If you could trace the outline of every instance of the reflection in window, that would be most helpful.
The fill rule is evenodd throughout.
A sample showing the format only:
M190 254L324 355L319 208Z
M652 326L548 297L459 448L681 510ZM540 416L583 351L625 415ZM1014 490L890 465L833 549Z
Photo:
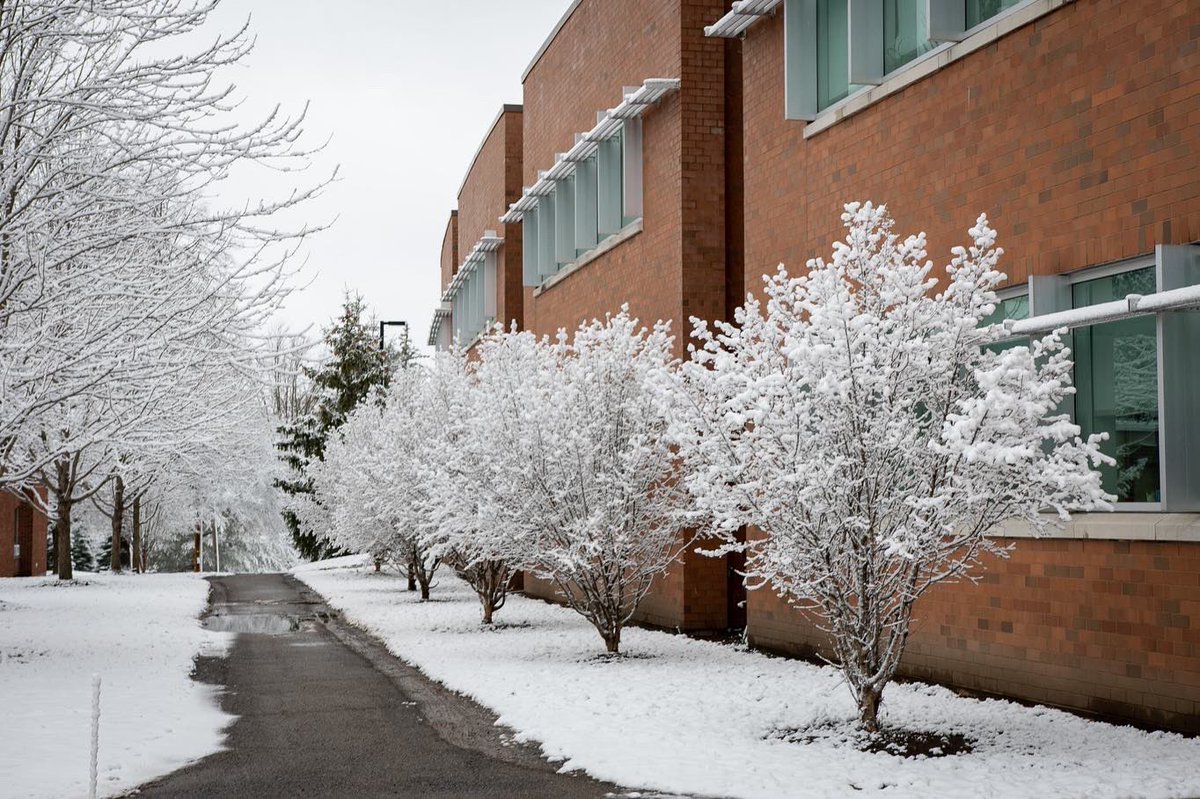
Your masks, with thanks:
M883 22L884 38L884 74L889 73L936 47L929 39L928 0L883 0L884 18Z
M966 0L966 26L968 30L1022 1L1020 0Z
M1104 488L1123 502L1160 502L1158 443L1158 388L1156 319L1152 315L1094 325L1074 330L1076 401L1076 419L1085 437L1091 433L1108 432L1109 438L1100 448L1117 461L1116 466L1101 466ZM1153 294L1156 289L1154 267L1149 267L1080 283L1073 286L1073 306L1078 308L1121 299L1130 294Z
M1021 320L1029 318L1029 301L1028 294L998 300L995 310L981 321L980 326L985 327L1000 324L1007 320ZM1026 336L988 345L984 348L999 353L1014 347L1023 346L1028 346L1029 341Z
M822 109L848 96L850 92L849 75L849 25L847 0L816 0L818 106Z

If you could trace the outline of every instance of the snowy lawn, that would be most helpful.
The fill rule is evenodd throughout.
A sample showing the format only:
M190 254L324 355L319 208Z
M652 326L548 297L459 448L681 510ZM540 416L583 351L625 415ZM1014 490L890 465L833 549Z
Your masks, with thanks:
M855 707L837 671L655 631L628 629L621 645L627 657L606 661L598 633L568 610L516 596L497 614L496 630L481 630L478 603L468 587L450 575L439 575L432 602L420 603L398 576L373 574L359 556L302 567L295 573L352 622L380 636L393 652L431 677L489 707L524 740L538 741L549 758L628 787L706 796L756 797L933 796L1040 797L1183 797L1200 795L1200 740L1092 722L1052 709L1028 708L1011 702L962 699L942 688L915 684L889 686L885 695L884 724L965 735L975 741L972 753L938 758L909 758L861 752L840 740ZM830 721L834 731L803 743L784 740L789 731L818 726Z
M115 795L220 749L230 717L219 710L214 689L190 680L195 654L221 654L233 636L204 631L197 618L205 607L210 586L196 575L98 575L77 573L75 584L61 584L53 578L0 579L0 795L7 797L75 797L88 795L92 674L102 677L98 782L100 795Z

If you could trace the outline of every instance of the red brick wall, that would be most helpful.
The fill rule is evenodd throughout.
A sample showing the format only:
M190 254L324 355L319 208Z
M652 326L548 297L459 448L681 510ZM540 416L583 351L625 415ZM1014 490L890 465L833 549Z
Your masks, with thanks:
M831 242L840 237L839 208L847 200L887 202L903 233L926 230L934 263L943 264L980 212L987 212L1006 252L1001 266L1017 284L1032 274L1055 274L1150 253L1156 243L1186 243L1200 238L1200 20L1193 0L1077 0L805 140L803 122L784 120L783 15L756 24L743 43L746 290L758 292L762 277L782 262L797 270L810 257L829 254ZM1012 560L997 563L982 585L943 586L917 605L918 624L903 665L908 676L1200 732L1200 544L1022 539ZM810 623L767 592L758 591L748 601L750 635L761 646L795 652L810 651L819 639Z
M31 516L32 530L32 537L28 551L22 553L29 561L29 571L31 575L43 575L47 568L47 524L45 516L31 503L27 503L15 495L0 490L0 577L18 576L18 564L14 556L14 545L16 541L16 511L24 505Z
M744 162L745 152L742 120L744 115L742 89L744 64L742 54L742 40L730 39L725 42L725 177L726 196L725 209L726 253L724 321L733 321L735 309L744 301L745 263L744 208L745 204L744 181Z
M514 321L518 327L524 327L523 245L521 224L504 225L497 222L497 228L505 240L498 264L498 283L497 320L509 329ZM523 113L518 112L505 115L505 150L504 207L500 213L505 213L510 205L520 199L523 189Z
M631 313L647 323L670 318L682 353L690 315L711 318L725 313L726 277L726 44L703 37L703 26L723 11L723 0L671 0L653 4L628 0L584 0L565 23L524 80L524 183L529 185L574 143L574 134L593 128L597 113L618 104L623 87L640 85L648 78L679 77L682 87L643 117L643 230L545 290L525 293L525 327L549 336L629 304ZM726 625L724 563L688 554L644 602L639 620L668 627L711 629Z
M520 225L506 226L498 220L521 195L522 143L522 106L506 105L487 134L466 176L458 197L460 256L464 259L486 231L492 230L505 239L505 243L497 255L497 320L508 326L513 320L522 325L522 275Z
M468 170L458 196L459 234L461 257L465 258L487 229L499 232L501 226L498 219L507 209L506 172L508 151L506 145L507 117L512 116L521 117L520 110L508 111L507 105L486 135L474 160Z
M912 634L902 664L902 676L1193 732L1200 732L1200 543L1133 542L1071 539L1018 539L1010 559L988 558L981 583L940 584L916 604ZM807 617L765 589L749 594L750 640L759 647L803 655L828 651L822 635Z
M725 6L721 0L687 0L649 4L623 0L589 0L577 8L525 79L525 183L531 185L557 154L570 148L576 134L594 126L596 112L618 104L623 86L635 86L652 77L680 77L682 88L644 116L644 231L545 291L525 307L541 333L550 333L617 310L624 302L645 322L671 318L682 347L689 316L713 317L724 315L726 263L725 174L726 126L725 43L703 37L703 26Z
M14 525L14 510L19 503L18 499L10 494L0 491L0 577L9 577L16 576L17 565L13 557L16 531Z
M709 558L689 553L656 581L650 592L641 603L634 618L639 623L670 629L681 629L701 631L718 631L726 628L725 558ZM559 602L556 588L551 582L539 579L526 571L523 592L528 595Z
M781 260L796 269L813 255L828 255L831 241L842 234L838 217L843 201L865 199L887 203L903 232L926 230L934 263L945 263L951 246L966 243L966 232L980 212L987 212L1006 252L1002 267L1020 284L1030 274L1053 274L1152 252L1155 243L1186 243L1200 238L1200 32L1195 0L1078 0L958 61L805 141L802 122L784 120L782 14L754 26L744 43L747 288L754 291Z
M586 0L577 7L524 80L524 183L532 186L539 171L551 168L556 154L571 148L575 134L594 127L597 113L619 103L623 87L638 85L651 77L680 77L680 49L681 25L679 0L650 4L629 0ZM646 114L643 124L644 154L644 231L537 296L527 305L528 325L541 334L553 334L560 326L572 330L582 322L615 311L628 301L632 312L645 321L678 317L681 299L682 225L680 95L674 94Z
M444 234L440 256L441 282L440 290L444 293L460 264L458 248L458 211L451 211Z

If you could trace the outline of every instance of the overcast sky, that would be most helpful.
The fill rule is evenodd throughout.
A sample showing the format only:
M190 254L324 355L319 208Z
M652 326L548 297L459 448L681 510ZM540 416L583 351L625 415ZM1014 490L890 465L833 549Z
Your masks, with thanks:
M571 2L566 0L225 0L212 25L228 32L249 17L257 45L243 67L233 73L247 119L270 111L277 103L291 113L310 103L306 127L310 143L332 139L314 165L314 177L340 166L338 181L304 213L307 219L338 221L306 245L310 285L291 299L284 320L292 326L323 326L337 311L344 288L358 291L381 318L407 320L417 343L424 345L438 293L438 267L444 226L471 158L503 103L521 103L520 74ZM231 187L232 194L277 191L264 176L249 186L242 177Z

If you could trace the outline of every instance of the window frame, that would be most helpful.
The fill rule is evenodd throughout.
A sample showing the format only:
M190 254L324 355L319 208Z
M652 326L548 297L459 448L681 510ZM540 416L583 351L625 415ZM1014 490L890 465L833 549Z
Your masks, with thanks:
M622 118L619 128L611 135L597 142L594 152L575 163L570 173L554 181L553 189L539 197L532 208L524 212L522 237L525 244L522 273L524 286L540 289L563 273L584 262L641 224L644 213L643 138L641 117ZM529 246L536 240L537 247Z
M849 94L821 108L818 94L819 44L817 40L817 0L784 0L784 73L785 119L809 122L833 113L864 93L905 73L991 25L1039 1L1023 0L970 28L966 28L966 0L926 0L927 40L935 44L929 50L890 71L886 71L883 41L884 19L883 6L881 0L846 0L849 19L847 48L849 59Z
M1071 309L1091 307L1087 305L1076 305L1074 299L1074 288L1082 284L1148 269L1154 270L1156 291L1160 290L1155 258L1144 257L1084 269L1065 275ZM1113 502L1114 507L1124 511L1139 511L1162 512L1165 506L1165 488L1166 468L1163 459L1165 436L1162 402L1162 372L1156 356L1156 453L1158 461L1158 491L1160 499L1154 502L1123 501ZM1073 328L1070 332L1071 339L1068 344L1072 349L1072 383L1078 393L1079 377L1079 368L1077 344L1075 340L1076 330L1091 328L1113 322L1102 322L1097 324ZM1073 423L1079 424L1079 406L1074 400L1071 417ZM1156 352L1161 351L1160 330L1155 322ZM1094 393L1094 389L1089 386L1089 391Z
M1200 371L1193 367L1194 347L1189 344L1200 339L1200 309L1156 313L1159 478L1160 498L1159 502L1115 502L1114 510L1125 512L1189 513L1200 512L1200 487L1190 476L1200 473L1200 414L1196 414L1196 397L1200 397ZM1200 248L1199 244L1156 245L1154 253L1052 276L1031 276L1025 286L1006 287L996 292L1002 300L1027 290L1029 297L1029 319L1074 308L1073 287L1078 284L1154 266L1156 292L1200 284ZM1074 422L1078 418L1073 398L1063 409ZM1074 346L1070 330L1064 340L1067 346Z

